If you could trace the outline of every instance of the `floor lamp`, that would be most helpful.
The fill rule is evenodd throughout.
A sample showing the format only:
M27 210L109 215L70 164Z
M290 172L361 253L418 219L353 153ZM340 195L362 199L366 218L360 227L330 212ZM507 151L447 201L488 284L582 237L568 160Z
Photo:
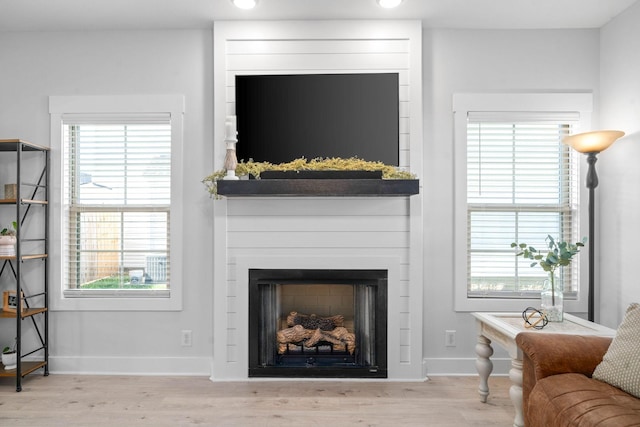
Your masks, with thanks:
M597 160L597 154L605 150L626 133L614 130L604 130L602 131L595 131L572 135L565 137L562 141L571 147L575 150L581 153L587 154L588 172L587 171L586 186L589 191L589 234L588 238L589 248L589 258L588 264L589 271L588 280L588 321L594 321L594 295L595 291L594 278L594 259L595 255L594 224L594 191L598 184L598 177L595 168L595 164Z

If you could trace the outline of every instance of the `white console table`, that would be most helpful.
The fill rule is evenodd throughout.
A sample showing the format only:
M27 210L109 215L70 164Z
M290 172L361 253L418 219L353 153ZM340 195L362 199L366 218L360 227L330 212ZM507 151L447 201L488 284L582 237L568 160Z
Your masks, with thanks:
M490 358L493 354L492 342L496 342L507 351L512 360L512 366L509 375L512 385L510 389L510 396L515 409L514 427L520 427L524 426L522 406L522 354L516 345L515 338L518 333L526 331L544 334L549 333L559 333L575 335L589 335L613 337L617 331L565 313L563 322L550 322L542 329L525 328L521 313L486 313L476 312L471 314L476 318L478 334L478 342L475 349L477 355L476 366L480 379L479 392L481 401L486 402L489 394L488 379L493 369L493 364Z

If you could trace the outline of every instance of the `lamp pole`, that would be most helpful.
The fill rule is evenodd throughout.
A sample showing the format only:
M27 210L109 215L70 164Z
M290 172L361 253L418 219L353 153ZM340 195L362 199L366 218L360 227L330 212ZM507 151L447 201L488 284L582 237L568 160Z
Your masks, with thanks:
M595 167L597 160L597 152L587 153L588 172L587 173L586 185L589 191L588 215L589 217L589 242L588 265L588 320L594 322L594 317L595 285L594 281L595 261L595 240L594 242L595 230L594 222L595 210L594 208L595 204L595 189L598 185L598 178Z

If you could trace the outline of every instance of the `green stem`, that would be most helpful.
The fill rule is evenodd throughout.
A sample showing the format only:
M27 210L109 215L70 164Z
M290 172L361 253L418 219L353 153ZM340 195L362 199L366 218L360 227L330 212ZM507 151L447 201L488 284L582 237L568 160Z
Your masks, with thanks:
M555 280L553 272L551 272L550 275L551 284L552 300L552 306L555 306Z

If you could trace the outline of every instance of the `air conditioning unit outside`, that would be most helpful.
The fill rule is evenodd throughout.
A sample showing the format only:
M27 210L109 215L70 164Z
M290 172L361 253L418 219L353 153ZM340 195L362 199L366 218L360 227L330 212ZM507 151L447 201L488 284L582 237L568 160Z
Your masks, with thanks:
M147 282L166 282L167 278L167 255L146 255L146 272Z

